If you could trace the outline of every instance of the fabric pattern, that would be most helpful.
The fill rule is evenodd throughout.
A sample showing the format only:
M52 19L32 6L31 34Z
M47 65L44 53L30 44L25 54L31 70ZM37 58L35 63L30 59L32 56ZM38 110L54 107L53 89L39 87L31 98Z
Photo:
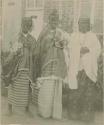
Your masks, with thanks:
M15 106L24 107L26 107L28 105L29 95L29 82L28 75L28 71L25 70L23 71L18 72L17 76L19 76L14 80L13 84L10 84L8 91L8 100L9 104L11 104Z
M57 79L58 80L51 79L47 79L42 81L42 85L39 92L38 101L38 107L40 115L44 117L45 118L54 117L52 118L60 119L62 116L62 81L61 81Z

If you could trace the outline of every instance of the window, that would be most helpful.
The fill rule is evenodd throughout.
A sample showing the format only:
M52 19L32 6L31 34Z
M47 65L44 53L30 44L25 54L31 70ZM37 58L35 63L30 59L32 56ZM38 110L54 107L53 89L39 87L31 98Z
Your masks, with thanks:
M40 7L38 8L43 7L43 0L35 0L36 6L36 7Z
M44 4L44 0L26 0L26 10L30 10L39 8L43 8Z
M26 0L26 7L27 9L31 9L34 8L34 0Z

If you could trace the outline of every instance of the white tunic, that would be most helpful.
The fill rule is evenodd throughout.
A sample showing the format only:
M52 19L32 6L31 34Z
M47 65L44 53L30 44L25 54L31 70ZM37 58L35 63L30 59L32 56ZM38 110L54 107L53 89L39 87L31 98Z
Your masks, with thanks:
M70 88L73 89L77 89L78 87L77 79L78 71L84 69L87 75L92 81L96 82L97 76L97 68L98 68L97 64L97 60L100 53L100 44L95 34L91 32L89 32L85 34L80 33L78 32L79 33L74 33L71 35L70 50L69 49L70 55L70 59L68 75L68 83ZM89 52L85 54L81 57L80 52L81 47L87 47L89 50Z
M97 60L100 54L101 48L100 43L96 36L93 32L89 32L85 34L83 46L88 48L89 49L89 53L88 53L83 56L82 57L81 59L83 68L85 71L88 77L94 82L96 82L97 78L97 71L98 69Z

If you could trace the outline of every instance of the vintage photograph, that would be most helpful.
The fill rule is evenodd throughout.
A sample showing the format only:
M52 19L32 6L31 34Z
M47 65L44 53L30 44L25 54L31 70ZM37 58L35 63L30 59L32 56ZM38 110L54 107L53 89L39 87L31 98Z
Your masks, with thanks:
M103 0L0 0L0 37L1 57L0 61L1 77L1 100L0 98L1 106L0 118L1 122L0 125L104 125L103 99L103 68L104 51L103 44Z

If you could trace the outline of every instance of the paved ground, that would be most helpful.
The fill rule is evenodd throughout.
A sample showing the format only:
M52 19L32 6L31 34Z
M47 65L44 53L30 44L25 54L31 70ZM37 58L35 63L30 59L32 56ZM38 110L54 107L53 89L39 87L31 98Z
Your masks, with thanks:
M76 121L66 120L68 121L60 121L49 119L44 119L38 116L36 110L32 105L31 107L31 111L35 113L31 116L32 115L28 113L28 114L16 116L17 115L14 115L10 117L11 116L6 116L5 114L7 110L7 99L6 97L2 97L2 124L0 125L9 125L7 124L14 125L14 124L21 125L104 125L103 119L103 115L102 113L98 113L97 112L96 117L94 121L95 122L87 123Z

